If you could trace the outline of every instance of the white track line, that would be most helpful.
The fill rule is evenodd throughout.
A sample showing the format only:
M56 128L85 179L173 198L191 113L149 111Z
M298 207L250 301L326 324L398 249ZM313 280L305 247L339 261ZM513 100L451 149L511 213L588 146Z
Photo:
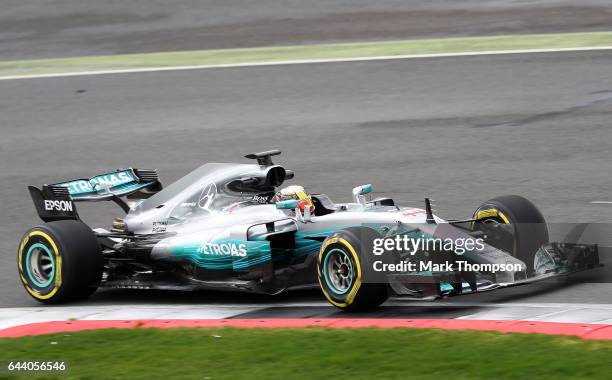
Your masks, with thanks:
M513 302L506 303L490 302L446 302L441 300L435 301L426 301L403 299L400 297L392 297L385 305L401 306L444 307L482 307L505 308L513 308L517 307L522 308L586 308L604 310L609 310L612 318L612 304L568 303L553 303L543 302L535 303Z
M232 64L201 65L179 66L166 66L142 68L92 71L40 74L8 76L0 77L0 81L5 80L48 78L80 76L86 76L112 74L139 73L170 71L194 70L220 68L233 68L267 66L294 65L301 64L324 63L358 62L365 61L394 60L435 58L477 56L519 54L544 53L569 52L612 50L612 46L595 47L560 48L552 49L532 49L510 50L470 52L427 54L401 55L347 58L327 59L316 59L294 60L263 62L252 62Z

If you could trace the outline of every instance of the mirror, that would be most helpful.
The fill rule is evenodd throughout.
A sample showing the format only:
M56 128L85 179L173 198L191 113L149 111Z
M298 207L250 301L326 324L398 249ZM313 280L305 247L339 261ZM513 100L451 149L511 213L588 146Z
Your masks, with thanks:
M361 204L366 204L365 195L371 193L373 189L371 184L367 184L359 186L353 188L352 192L355 202Z

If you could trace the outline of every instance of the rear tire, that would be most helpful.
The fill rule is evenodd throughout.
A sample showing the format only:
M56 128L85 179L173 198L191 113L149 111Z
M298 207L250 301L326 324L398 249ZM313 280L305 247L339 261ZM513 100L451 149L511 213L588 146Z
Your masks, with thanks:
M85 298L94 293L101 281L103 269L103 260L99 244L95 235L89 227L80 221L69 220L51 222L32 228L22 238L18 254L18 265L20 278L27 292L37 301L48 304L52 304Z
M507 195L494 198L483 203L474 213L474 217L477 221L474 225L474 229L479 229L479 223L488 223L511 224L513 227L513 240L506 242L490 243L495 247L510 253L522 261L526 264L528 273L532 273L534 268L534 260L536 251L543 245L549 242L548 230L545 219L536 206L524 197L515 195Z
M373 309L385 302L388 297L387 283L369 282L367 277L369 272L368 264L370 260L366 256L371 252L364 252L366 247L373 247L373 240L381 236L372 228L360 227L352 227L338 231L326 238L321 247L317 266L318 280L323 293L330 303L339 308L346 311L356 311Z

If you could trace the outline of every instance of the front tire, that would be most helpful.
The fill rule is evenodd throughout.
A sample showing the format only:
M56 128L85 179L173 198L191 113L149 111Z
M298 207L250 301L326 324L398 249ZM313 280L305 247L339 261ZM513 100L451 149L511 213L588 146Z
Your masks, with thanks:
M18 253L18 265L20 278L28 294L38 301L47 304L54 304L87 297L95 292L102 276L103 268L103 260L99 244L96 237L90 228L82 222L73 220L65 220L50 222L30 229L22 238Z
M320 249L317 267L318 279L322 292L331 304L345 311L356 311L376 308L388 299L387 283L368 282L368 275L370 271L368 267L367 247L373 247L373 240L381 236L372 228L360 227L352 227L338 231L326 238Z
M508 239L488 243L515 256L526 264L528 273L533 272L535 255L536 251L543 245L549 242L548 230L544 217L534 204L522 196L514 195L506 195L489 200L480 205L474 213L475 224L474 229L488 230L487 224L503 224L512 225L512 236Z

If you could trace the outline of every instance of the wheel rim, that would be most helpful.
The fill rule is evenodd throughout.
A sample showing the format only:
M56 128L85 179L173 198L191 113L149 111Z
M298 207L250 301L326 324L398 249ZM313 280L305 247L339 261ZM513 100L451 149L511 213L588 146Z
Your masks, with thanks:
M40 243L36 243L29 247L26 257L25 262L26 271L29 279L36 287L44 288L50 285L54 279L55 271L55 262L52 254L48 247Z
M334 248L328 252L325 258L324 265L324 272L326 283L330 290L334 293L340 295L347 293L353 285L355 273L352 261L348 253L342 249L338 248Z
M481 219L480 218L479 222L485 224L497 225L502 224L513 224L506 221L507 219L505 216L504 218L498 217L489 217ZM511 255L516 257L517 255L517 249L516 232L516 228L517 227L513 226L513 240L511 250Z

